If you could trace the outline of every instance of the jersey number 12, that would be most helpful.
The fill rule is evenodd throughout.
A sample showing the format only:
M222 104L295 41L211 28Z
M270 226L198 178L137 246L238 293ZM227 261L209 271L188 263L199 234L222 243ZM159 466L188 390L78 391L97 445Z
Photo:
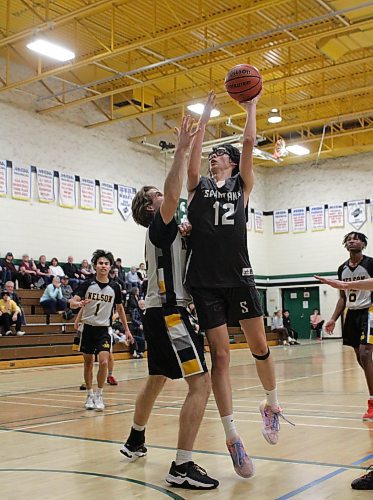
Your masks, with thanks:
M234 214L234 204L230 203L226 203L222 205L222 208L227 211L222 215L221 221L221 225L234 225L234 219L229 219L227 218L233 214ZM215 216L214 225L217 226L219 225L219 217L220 213L219 212L220 204L217 200L213 206L215 210Z

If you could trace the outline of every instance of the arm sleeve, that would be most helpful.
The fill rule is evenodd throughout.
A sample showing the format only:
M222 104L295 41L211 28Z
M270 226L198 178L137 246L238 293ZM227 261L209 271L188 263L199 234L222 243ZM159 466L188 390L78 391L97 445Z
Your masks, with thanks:
M169 224L165 224L162 218L159 209L155 214L154 218L152 222L149 227L149 236L150 240L156 247L160 248L169 247L173 242L177 236L178 228L175 218L172 219Z

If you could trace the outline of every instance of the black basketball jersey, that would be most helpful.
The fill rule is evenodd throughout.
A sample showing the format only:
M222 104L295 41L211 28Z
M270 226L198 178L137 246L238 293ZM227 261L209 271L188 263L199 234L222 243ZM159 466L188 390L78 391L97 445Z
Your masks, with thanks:
M347 261L340 266L338 270L338 279L347 282L366 279L373 278L373 258L366 256L364 256L361 262L355 267L349 266L349 261ZM353 290L353 283L351 283L351 289L345 290L346 300L346 307L353 310L368 308L372 305L372 292L365 290Z
M222 187L218 187L212 178L202 177L195 191L193 198L188 207L188 218L192 226L192 231L188 241L187 280L188 285L194 287L231 287L254 286L255 282L248 254L247 245L246 215L245 210L243 184L242 177L238 174L227 179Z
M81 319L82 323L94 326L111 326L113 310L116 304L121 304L122 302L121 290L119 284L111 280L107 283L102 283L94 279L83 282L75 293L82 299L88 299L91 301L86 305L84 307Z

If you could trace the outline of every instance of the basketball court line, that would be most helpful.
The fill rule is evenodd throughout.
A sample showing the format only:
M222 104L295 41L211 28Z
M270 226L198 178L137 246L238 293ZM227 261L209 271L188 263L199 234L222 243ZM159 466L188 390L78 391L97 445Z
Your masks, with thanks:
M307 484L280 497L277 497L276 500L286 500L293 497L326 481L331 478L344 472L349 469L344 467L337 470ZM373 459L373 454L370 454L356 461L351 465L358 465L367 461Z
M13 468L0 468L0 472L32 472L51 473L70 474L74 474L86 476L91 476L124 481L130 483L135 484L146 487L159 492L175 500L185 500L185 498L173 492L161 487L154 484L142 481L120 476L116 476L107 474L91 472L70 470L50 469L21 468L19 469Z

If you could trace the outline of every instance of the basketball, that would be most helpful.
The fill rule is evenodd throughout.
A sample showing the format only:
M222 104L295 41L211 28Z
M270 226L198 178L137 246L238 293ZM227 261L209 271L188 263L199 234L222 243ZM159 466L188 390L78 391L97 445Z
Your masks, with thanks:
M231 69L226 76L225 81L225 87L230 97L241 103L241 102L250 101L258 95L262 89L262 78L258 69L253 66L245 64L239 64Z

